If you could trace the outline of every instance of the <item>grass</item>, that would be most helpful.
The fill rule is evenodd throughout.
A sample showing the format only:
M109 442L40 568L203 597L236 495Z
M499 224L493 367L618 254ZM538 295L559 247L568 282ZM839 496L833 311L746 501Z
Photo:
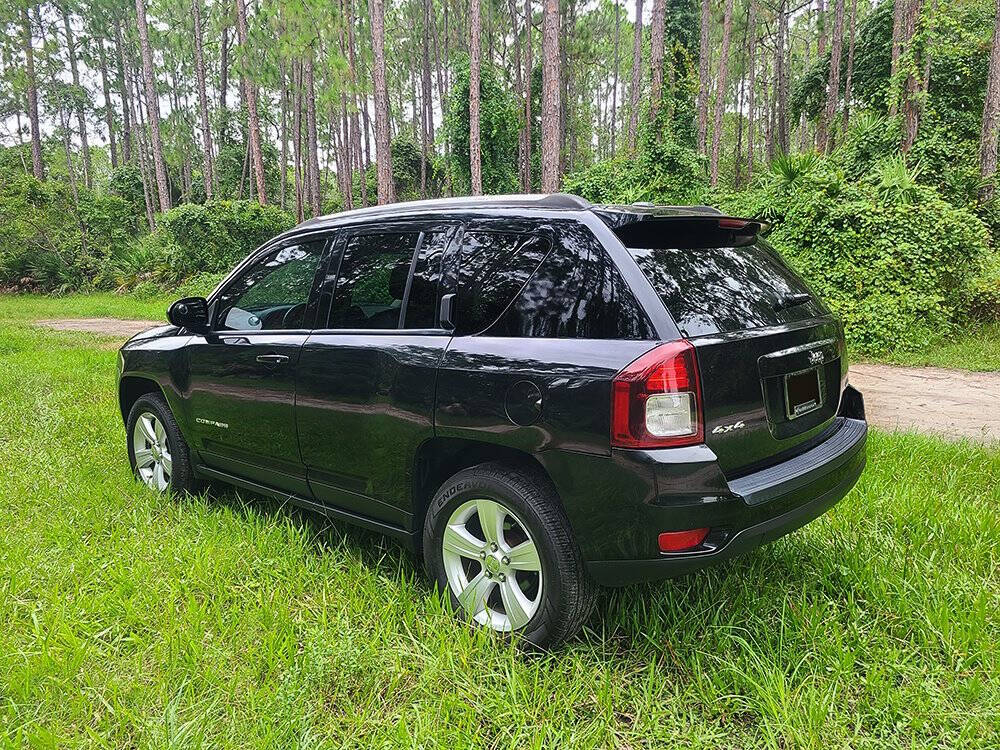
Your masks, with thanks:
M111 293L93 294L74 294L62 296L36 295L0 295L0 320L21 320L98 317L160 321L166 324L166 308L179 296L173 293L146 298L139 298Z
M855 490L830 513L794 534L724 566L671 582L630 588L605 595L585 634L557 653L534 657L462 626L447 614L413 558L381 538L237 492L183 499L159 497L130 479L114 391L115 354L93 336L40 331L23 322L40 310L50 316L96 314L107 302L67 298L64 307L31 299L0 302L0 746L77 747L534 747L695 748L997 747L1000 743L1000 512L1000 456L995 449L913 436L872 434L868 469Z
M976 371L1000 371L1000 323L992 323L963 329L954 336L936 341L924 350L894 353L878 360L886 363L909 366L933 366L952 369L962 369Z

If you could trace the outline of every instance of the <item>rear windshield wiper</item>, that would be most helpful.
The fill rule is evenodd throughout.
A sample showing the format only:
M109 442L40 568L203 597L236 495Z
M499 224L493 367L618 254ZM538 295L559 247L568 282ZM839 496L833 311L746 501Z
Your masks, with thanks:
M772 304L775 311L780 311L810 302L812 298L810 294L806 293L791 293L783 295Z

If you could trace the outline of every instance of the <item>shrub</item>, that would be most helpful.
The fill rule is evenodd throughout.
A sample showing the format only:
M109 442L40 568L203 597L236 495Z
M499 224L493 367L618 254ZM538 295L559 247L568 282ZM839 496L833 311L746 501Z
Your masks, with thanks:
M599 162L566 178L563 189L597 203L629 203L645 201L664 204L684 204L702 201L707 183L704 173L703 161L694 150L677 142L667 134L659 138L646 133L643 142L635 154L622 153L610 159Z
M119 286L130 287L142 282L151 282L161 285L172 285L199 273L223 273L261 244L294 225L293 216L273 206L261 206L253 201L215 201L204 204L186 204L175 207L159 217L156 230L132 245L113 260L113 272Z
M789 182L785 169L776 168L756 189L732 195L723 200L724 209L734 214L766 216L773 223L769 239L843 319L849 344L857 353L874 355L919 347L950 329L974 296L974 281L989 256L989 235L983 222L966 209L953 207L931 188L917 184L915 171L896 161L883 161L862 182L850 183L825 160L821 160Z
M98 194L79 187L79 202L75 203L68 186L56 181L41 182L30 176L15 173L0 184L0 286L22 290L63 292L102 285L102 272L109 258L124 252L138 234L140 226L130 204L117 196Z

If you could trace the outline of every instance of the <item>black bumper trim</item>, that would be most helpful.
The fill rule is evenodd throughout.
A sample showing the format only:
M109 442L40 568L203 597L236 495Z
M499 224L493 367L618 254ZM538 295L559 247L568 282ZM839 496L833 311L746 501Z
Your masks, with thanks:
M820 516L844 497L856 483L866 465L865 440L867 428L860 439L851 445L852 450L845 451L843 461L838 462L833 472L840 472L841 476L836 484L820 494L785 512L740 530L719 549L710 553L695 553L671 555L651 559L592 561L586 563L589 574L598 584L606 586L621 586L642 581L655 580L680 576L724 561L788 534ZM822 477L831 474L829 463ZM822 478L813 474L812 479L817 481Z

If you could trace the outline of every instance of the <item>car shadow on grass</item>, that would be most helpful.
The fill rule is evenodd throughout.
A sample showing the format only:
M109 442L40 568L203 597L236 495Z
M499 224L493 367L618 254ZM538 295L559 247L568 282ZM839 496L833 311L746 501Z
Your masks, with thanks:
M851 582L836 573L833 549L820 549L797 534L764 546L722 564L677 578L600 591L597 607L581 636L571 642L590 650L598 660L655 651L674 661L685 662L705 646L699 639L708 630L751 634L765 623L786 620L797 599L807 595L838 598ZM207 492L208 502L240 516L261 515L271 518L287 518L308 534L309 541L317 556L341 549L375 575L396 578L402 571L422 595L434 596L434 587L423 566L421 557L382 535L289 503L222 485L211 485Z

